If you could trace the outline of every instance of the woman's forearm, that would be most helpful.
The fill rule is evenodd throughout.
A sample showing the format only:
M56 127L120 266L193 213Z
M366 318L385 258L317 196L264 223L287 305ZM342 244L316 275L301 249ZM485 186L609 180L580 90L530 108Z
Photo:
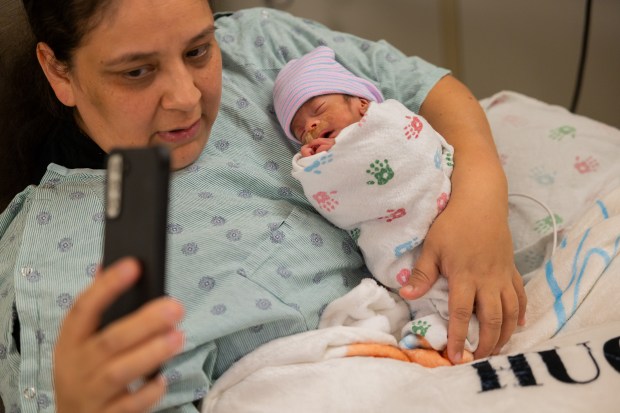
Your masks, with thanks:
M454 169L451 180L453 184L451 200L456 201L466 196L470 207L476 207L476 203L493 201L496 207L501 208L503 213L507 213L507 185L505 176L500 162L487 118L478 101L466 86L452 76L446 76L439 81L426 98L419 113L454 147Z
M478 101L465 85L452 76L448 75L442 78L428 94L420 109L420 114L427 119L440 134L444 135L451 145L455 146L455 151L468 151L470 147L477 150L482 150L489 153L496 154L496 150L487 119Z

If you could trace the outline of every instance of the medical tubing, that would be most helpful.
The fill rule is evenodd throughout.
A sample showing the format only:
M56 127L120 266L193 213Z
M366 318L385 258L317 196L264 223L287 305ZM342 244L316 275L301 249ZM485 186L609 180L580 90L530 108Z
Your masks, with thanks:
M551 218L552 222L553 230L553 245L551 254L551 258L554 255L557 247L557 233L558 231L557 222L554 214L548 206L543 202L529 195L521 193L509 193L508 196L518 197L522 197L533 201L545 209Z

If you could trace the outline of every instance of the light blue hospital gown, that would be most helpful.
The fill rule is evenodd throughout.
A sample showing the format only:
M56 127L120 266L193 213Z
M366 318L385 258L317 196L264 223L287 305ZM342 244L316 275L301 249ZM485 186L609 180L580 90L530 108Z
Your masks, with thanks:
M272 87L278 71L288 60L299 57L322 43L331 46L352 72L374 81L386 97L400 100L416 112L431 87L448 72L416 58L407 58L385 42L375 43L326 29L322 25L273 10L251 9L217 19L217 36L222 49L224 69L221 109L208 144L198 161L173 176L168 231L168 293L183 303L187 314L181 326L187 336L184 352L166 365L163 373L169 382L169 392L158 409L180 406L175 411L196 412L192 401L202 399L214 381L236 360L271 339L316 328L322 309L331 301L352 289L365 274L360 254L347 234L326 222L307 201L299 184L291 176L291 158L297 150L280 131L272 106ZM51 164L40 185L30 187L17 196L0 218L0 393L7 413L53 412L55 408L51 372L53 347L61 321L79 293L90 284L101 257L103 226L103 171L80 169L71 170ZM13 317L20 317L21 355L17 350L13 337Z

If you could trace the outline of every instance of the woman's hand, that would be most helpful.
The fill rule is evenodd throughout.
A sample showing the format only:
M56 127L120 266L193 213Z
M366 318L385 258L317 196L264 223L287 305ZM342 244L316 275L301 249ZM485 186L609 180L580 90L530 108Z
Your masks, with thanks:
M407 299L418 298L426 292L440 275L448 278L449 297L448 356L454 362L459 362L462 355L470 317L475 311L480 323L479 344L474 357L479 358L498 353L513 333L518 323L523 325L527 301L521 277L515 268L512 241L507 221L508 215L507 182L499 160L489 124L479 103L466 86L451 76L445 76L430 90L419 112L454 148L454 167L451 178L452 192L446 209L437 217L425 239L420 257L416 264L408 286L401 289L401 295Z
M166 381L160 376L147 380L138 390L132 391L127 389L131 383L156 371L159 366L180 351L183 345L183 334L175 328L183 316L183 309L180 304L168 298L157 299L147 304L137 311L111 324L102 331L97 331L103 311L124 291L138 279L140 271L138 263L132 259L123 259L111 266L105 271L99 271L93 284L80 295L64 320L54 352L54 384L56 395L56 408L59 413L86 412L144 412L157 403L165 393Z
M406 299L420 298L431 287L440 275L448 277L449 293L448 357L455 363L460 362L471 316L474 310L480 322L479 344L474 357L479 358L498 353L516 328L517 323L524 324L526 298L521 277L513 263L512 242L506 221L500 217L491 218L495 214L490 204L487 211L476 209L464 209L450 203L433 224L424 242L422 252L416 264L409 282L410 286L401 289L401 295Z

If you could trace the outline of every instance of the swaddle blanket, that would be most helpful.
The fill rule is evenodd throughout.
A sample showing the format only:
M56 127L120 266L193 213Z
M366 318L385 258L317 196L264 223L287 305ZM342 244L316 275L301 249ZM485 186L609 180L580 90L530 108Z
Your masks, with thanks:
M371 102L368 111L361 121L342 130L331 150L306 157L296 154L293 160L293 176L300 181L307 197L321 214L337 226L350 231L362 251L368 268L379 281L390 288L398 288L407 283L422 243L432 222L447 204L450 191L450 177L452 170L453 148L421 117L410 111L398 101L389 100L382 103ZM407 347L427 347L443 350L447 342L447 282L438 282L423 298L411 303L411 308L415 321L403 327L402 336L413 336L402 344ZM467 349L471 351L477 347L477 319L470 326Z
M293 176L300 181L307 197L321 214L337 226L351 232L363 252L368 268L386 286L397 288L406 283L408 276L403 270L409 270L432 221L445 206L449 198L453 148L424 120L393 99L380 104L372 102L366 114L359 123L351 125L341 131L331 150L303 158L297 153L293 159Z

